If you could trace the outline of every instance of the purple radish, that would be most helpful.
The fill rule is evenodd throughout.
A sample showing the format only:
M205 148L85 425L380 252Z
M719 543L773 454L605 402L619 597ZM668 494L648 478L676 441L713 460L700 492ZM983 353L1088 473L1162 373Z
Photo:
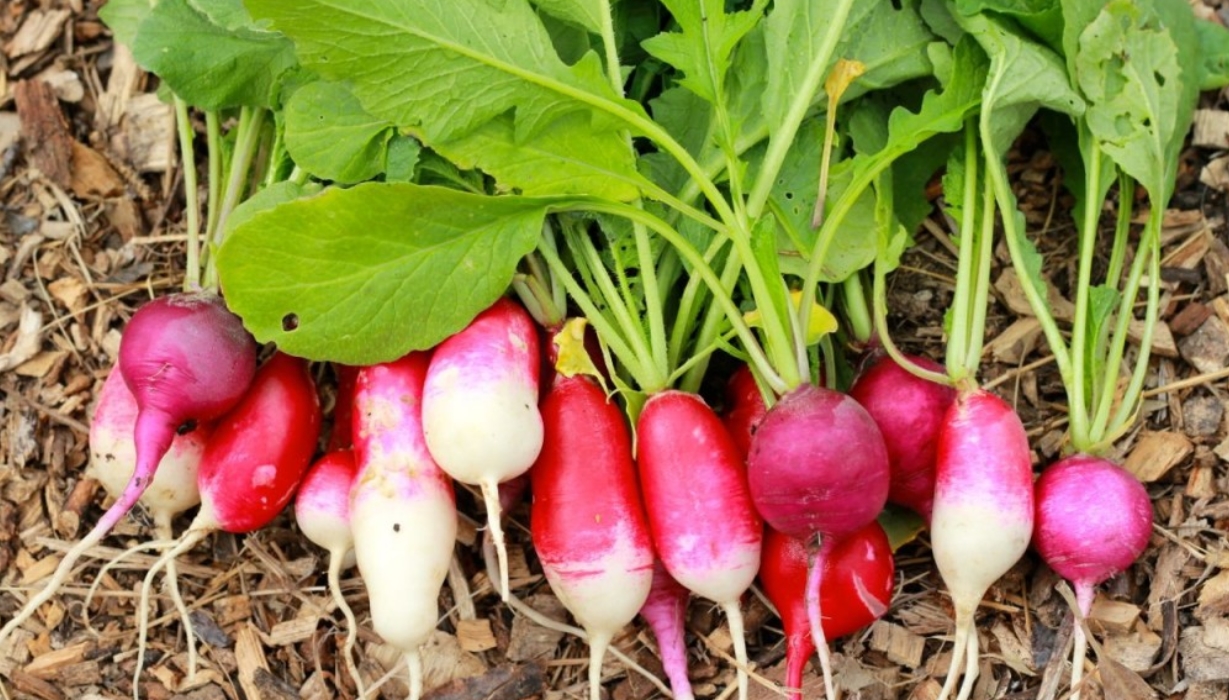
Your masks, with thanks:
M945 413L957 396L954 388L920 378L904 369L889 356L883 355L862 371L848 393L863 406L879 427L887 448L891 473L888 501L908 508L916 512L929 522L933 504L935 477L935 454L938 435ZM943 366L925 357L906 356L907 360L920 367L938 373L944 373Z
M500 514L498 485L527 472L539 455L543 439L543 421L538 409L540 356L536 326L526 310L505 297L475 317L467 327L442 342L432 354L423 392L422 429L431 455L445 473L463 483L481 487L499 563L501 599L508 600L508 567Z
M340 572L355 565L354 541L350 520L350 494L357 472L357 466L351 449L342 449L327 453L309 468L298 488L295 503L295 519L300 529L309 540L329 552L328 583L333 599L345 617L348 628L343 654L347 668L356 685L358 697L365 697L363 683L353 659L353 651L357 630L355 617L340 588Z
M125 488L90 532L68 551L47 583L0 631L0 641L5 639L63 586L81 555L99 543L136 504L151 483L158 467L182 426L214 421L237 404L253 379L257 351L254 341L218 295L203 292L168 295L146 303L133 316L125 329L120 349L119 368L139 407L134 430L136 457L134 473Z
M962 659L968 659L958 698L967 700L978 672L978 637L972 630L976 608L991 585L1013 566L1027 550L1034 524L1034 493L1030 451L1025 430L1015 411L998 397L982 389L962 393L947 411L939 437L936 464L936 487L931 525L933 555L941 576L949 589L956 615L952 661L939 698L945 700L953 690Z
M1087 643L1082 621L1091 611L1095 587L1132 565L1148 545L1153 516L1150 498L1145 488L1134 476L1109 460L1078 454L1066 458L1046 469L1036 483L1035 521L1032 536L1033 545L1051 568L1074 585L1079 617L1075 625L1071 700L1078 700Z
M669 681L675 700L695 700L688 674L684 622L687 603L691 593L671 577L659 559L654 564L652 584L649 595L639 613L649 624L657 640L661 662Z
M882 436L872 417L854 400L845 394L811 385L803 385L785 394L766 414L753 436L748 461L748 481L756 508L767 523L780 533L817 544L808 573L806 595L808 614L823 673L827 698L835 698L830 658L821 619L820 592L824 562L841 539L856 532L875 519L886 502L889 485L888 453Z

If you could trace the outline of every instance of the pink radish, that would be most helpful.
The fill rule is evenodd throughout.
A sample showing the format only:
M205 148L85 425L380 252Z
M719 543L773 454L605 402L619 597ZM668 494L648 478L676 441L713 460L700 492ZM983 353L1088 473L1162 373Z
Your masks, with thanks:
M836 544L826 562L820 595L824 612L822 621L825 639L835 639L862 629L886 613L892 597L895 572L892 550L882 527L874 521ZM760 577L764 592L777 609L783 622L787 646L786 686L789 700L800 700L803 671L808 658L816 650L805 599L809 555L807 543L766 528Z
M500 596L506 601L508 593L507 557L500 517L498 485L527 471L537 458L542 446L543 425L538 408L540 356L536 326L526 311L505 297L477 316L466 328L442 342L433 352L425 383L422 410L423 430L428 448L437 464L450 476L463 483L481 487L500 567Z
M422 692L423 673L420 649L437 625L439 593L447 574L454 549L457 516L452 482L431 457L423 434L422 405L430 355L417 351L393 362L361 368L356 381L353 414L353 434L358 473L350 494L351 506L350 519L357 562L368 592L374 630L388 643L405 653L410 675L410 698L418 700Z
M332 413L333 421L328 443L328 451L333 451L350 449L353 443L352 436L352 412L354 389L359 367L355 366L332 363L337 384L335 403Z
M348 629L343 653L348 670L356 685L359 698L365 695L362 680L353 659L353 649L356 637L357 625L354 615L340 588L340 572L355 565L354 541L350 521L350 492L358 470L352 450L346 449L329 452L314 463L308 470L298 488L295 503L295 519L300 529L309 540L329 552L328 583L333 599L345 617Z
M871 416L851 397L831 390L804 384L786 394L768 411L754 434L748 462L748 482L757 510L770 526L786 535L818 543L809 572L806 595L809 617L823 672L827 698L836 697L828 651L821 620L820 591L825 560L839 540L850 535L874 520L885 504L889 485L888 455L883 439Z
M752 502L743 461L734 442L717 415L696 395L670 390L654 394L643 407L638 420L638 464L645 505L655 549L670 575L688 590L718 603L727 615L738 665L739 697L745 699L748 688L746 645L739 599L750 586L759 570L763 525Z
M660 560L655 560L650 593L639 613L649 624L657 641L660 660L670 683L670 687L675 700L695 700L689 678L684 626L686 607L691 593L671 577Z
M954 388L920 378L904 369L888 355L882 355L862 371L849 391L849 395L859 402L876 422L883 436L888 453L891 475L888 501L912 509L929 522L934 496L936 443L944 415L957 396ZM945 372L943 366L925 357L906 356L907 360L924 369L939 373Z
M212 293L174 294L148 302L134 314L125 329L120 349L119 368L136 401L139 410L135 425L136 466L130 481L92 530L65 554L49 581L0 631L0 641L5 639L61 588L81 555L99 543L142 497L181 425L214 421L238 402L252 380L255 364L255 344L238 318L229 312L220 298Z
M558 597L585 630L590 644L589 682L591 700L600 699L601 661L613 635L634 618L647 599L651 586L654 555L633 464L630 438L622 412L597 385L584 376L558 377L541 407L545 430L542 452L530 472L533 497L531 513L532 538L548 582Z
M751 440L757 426L767 412L766 404L749 366L744 364L738 367L728 381L725 389L726 407L722 420L735 443L744 461L750 452Z
M315 451L321 425L321 413L314 383L306 361L276 352L257 372L251 386L238 405L218 422L205 448L198 473L201 507L189 528L174 547L169 550L152 566L143 583L139 610L138 677L143 663L149 598L153 577L158 570L217 530L235 533L251 532L264 526L280 513L290 501ZM194 644L192 629L187 629L189 644ZM140 691L134 679L134 695Z
M978 672L978 636L972 631L976 609L989 587L1018 561L1028 547L1034 524L1034 491L1030 451L1025 431L1015 411L1000 398L982 389L963 392L948 410L940 431L936 460L936 486L931 524L933 554L938 569L950 592L956 615L953 657L939 700L946 700L954 688L961 661L967 657L967 664L958 699L967 700Z
M1032 536L1033 545L1053 570L1074 584L1079 616L1075 626L1071 700L1078 700L1087 642L1082 621L1090 614L1096 586L1129 567L1142 553L1148 544L1153 516L1150 499L1145 488L1133 475L1106 459L1079 454L1064 459L1045 470L1036 483L1035 521Z

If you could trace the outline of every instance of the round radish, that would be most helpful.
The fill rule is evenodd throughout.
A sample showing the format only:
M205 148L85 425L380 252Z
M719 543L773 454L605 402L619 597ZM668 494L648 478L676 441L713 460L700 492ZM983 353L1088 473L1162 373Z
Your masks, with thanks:
M422 410L423 430L428 448L440 468L460 482L481 487L500 566L500 595L506 601L508 593L507 555L503 537L498 490L498 484L524 473L532 466L542 447L543 425L538 408L540 356L536 326L525 310L505 297L477 316L466 328L442 342L433 352L426 378Z
M888 501L912 509L929 522L934 496L936 443L944 415L956 396L954 388L920 378L904 369L889 356L884 355L861 372L848 393L864 407L879 427L887 448L891 473ZM945 371L943 366L925 357L906 356L907 360L924 369L940 373Z
M634 618L647 599L651 586L654 554L633 463L630 438L621 410L607 398L602 389L584 376L559 376L541 407L545 430L542 452L530 472L532 493L531 524L532 540L551 588L587 633L591 650L589 672L591 699L600 699L601 659L614 634Z
M1133 475L1107 459L1078 454L1062 460L1045 470L1036 483L1035 523L1032 538L1033 545L1051 568L1074 584L1079 616L1075 624L1071 698L1078 700L1087 641L1081 621L1090 614L1096 586L1130 566L1142 553L1148 544L1153 516L1150 499L1145 488Z
M675 700L694 700L694 694L689 680L684 625L685 614L690 592L671 577L660 560L655 560L650 593L639 613L649 624L657 641L660 660L668 678Z
M968 658L958 700L967 700L977 676L978 638L972 631L976 608L990 586L1016 563L1027 549L1034 523L1034 495L1031 457L1026 433L1016 412L999 398L984 390L974 390L961 394L946 413L940 432L936 458L936 486L931 525L932 548L936 565L951 594L957 618L952 661L939 699L945 700L954 688L961 660Z
M722 420L735 443L742 458L746 460L750 450L752 435L767 411L763 396L748 365L740 365L731 376L725 388L726 408Z
M746 697L747 687L745 638L739 604L740 596L750 587L759 568L763 526L748 490L744 463L732 438L714 412L696 395L671 390L655 394L645 404L638 419L638 462L644 500L655 549L670 575L688 590L718 603L728 616L737 661L740 699Z

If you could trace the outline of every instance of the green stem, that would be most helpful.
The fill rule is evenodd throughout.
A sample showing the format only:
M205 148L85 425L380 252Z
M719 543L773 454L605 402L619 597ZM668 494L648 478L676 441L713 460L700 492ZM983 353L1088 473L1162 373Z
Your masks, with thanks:
M197 167L194 146L194 133L187 103L178 96L174 96L174 103L178 137L181 155L187 224L187 254L184 291L195 291L201 289L201 238L200 205L198 188Z
M976 371L979 366L984 344L984 339L989 297L990 276L993 256L994 233L996 217L995 196L989 187L984 188L982 208L982 230L977 241L978 256L977 260L971 312L971 326L969 331L965 365L971 378L975 378Z
M1086 380L1091 367L1088 335L1089 327L1089 311L1092 282L1092 267L1098 235L1100 207L1090 200L1084 208L1084 220L1081 225L1079 235L1078 271L1071 343L1071 357L1075 364L1069 398L1069 430L1073 444L1082 445L1090 441L1089 428L1090 410ZM1098 143L1093 141L1086 167L1085 191L1091 196L1100 191L1101 151Z
M969 345L969 311L971 302L975 257L975 240L977 228L977 194L980 182L976 134L970 119L965 126L965 158L964 191L962 195L962 210L955 290L952 303L951 326L945 359L948 373L953 380L960 380L966 377L967 371L963 364L966 359Z
M1106 277L1107 283L1117 288L1122 278L1131 221L1134 212L1133 197L1135 182L1131 176L1125 173L1120 173L1118 180L1119 203L1116 221L1114 244L1112 249Z
M863 344L869 343L875 333L875 325L867 301L860 272L855 272L846 279L841 285L843 308L850 328L850 332L854 340Z
M671 366L677 366L699 314L696 310L696 306L701 303L702 295L707 289L700 276L690 275L678 299L675 319L671 331L669 358ZM704 254L705 263L710 265L727 242L726 238L713 238ZM708 308L714 308L711 304Z
M1104 435L1098 436L1106 449L1129 428L1137 416L1142 395L1143 384L1148 372L1153 337L1159 314L1160 278L1160 231L1161 221L1158 215L1155 227L1147 237L1150 241L1148 256L1150 260L1149 265L1149 275L1151 282L1149 286L1143 331L1140 341L1140 347L1130 381L1117 410ZM1158 206L1157 211L1163 210Z
M872 306L875 316L875 326L879 329L878 338L881 345L892 359L903 369L920 378L944 385L950 386L954 383L948 375L925 369L908 360L895 344L888 330L887 315L886 264L878 257L874 265L873 296Z
M716 343L725 316L718 305L708 305L693 348L706 348ZM707 370L709 354L705 353L703 361L695 364L684 376L679 386L681 390L695 393L699 391L704 375ZM727 258L720 277L723 288L727 293L731 293L738 281L742 266L738 256L731 251Z
M205 111L207 144L208 152L208 203L205 233L205 242L212 241L217 226L218 210L220 204L225 155L223 151L219 117L216 111Z

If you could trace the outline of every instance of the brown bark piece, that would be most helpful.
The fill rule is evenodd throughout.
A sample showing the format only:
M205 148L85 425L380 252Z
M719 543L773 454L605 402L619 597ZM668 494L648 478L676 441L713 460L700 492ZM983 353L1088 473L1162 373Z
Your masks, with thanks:
M117 197L123 193L124 182L116 170L104 156L86 145L73 141L71 145L72 155L71 190L80 199Z
M515 666L508 665L497 667L482 675L453 681L425 694L424 700L522 700L542 693L545 687L542 667L534 662Z
M1183 358L1201 372L1208 373L1223 369L1229 359L1229 325L1218 316L1212 315L1199 328L1179 342L1178 348Z
M1205 620L1218 615L1229 614L1229 570L1225 570L1205 581L1200 588L1196 613L1198 619Z
M1212 315L1213 311L1211 307L1197 302L1192 302L1187 304L1174 316L1169 321L1170 329L1176 334L1180 336L1188 335L1196 330Z
M74 142L65 119L51 87L40 81L19 81L13 88L18 113L22 122L22 132L28 156L34 165L55 184L64 189L69 189L72 181L71 168Z
M1229 681L1229 664L1225 663L1226 651L1208 644L1205 638L1205 626L1193 626L1183 630L1179 648L1182 667L1186 678L1192 681L1209 682Z
M1190 440L1180 433L1167 431L1148 433L1142 436L1122 466L1146 484L1158 480L1188 457L1193 451L1193 445Z
M535 660L545 660L553 658L563 633L541 627L522 616L517 616L513 622L507 654L508 659L515 662ZM526 604L543 614L553 619L565 619L566 611L561 602L552 595L540 594L525 599Z
M21 671L14 671L10 678L14 690L33 696L42 700L63 700L65 696L57 689L56 685Z
M1034 317L1025 317L1017 320L989 342L987 348L992 357L998 362L1014 365L1021 363L1035 348L1042 332L1041 323Z
M66 10L35 10L29 13L14 37L5 47L5 52L9 58L15 58L28 54L40 52L48 48L60 33L71 13Z
M238 666L239 681L246 697L252 700L265 700L266 696L263 692L261 685L256 682L257 672L261 670L268 672L269 668L257 630L251 622L240 627L236 635L235 653Z
M1192 145L1199 147L1218 149L1229 148L1229 112L1213 109L1197 109L1193 115L1192 134Z
M497 644L488 619L482 617L481 619L463 620L459 621L457 627L457 635L462 649L469 652L480 652L495 648Z
M1229 700L1229 685L1224 683L1202 682L1197 682L1189 685L1188 689L1183 697L1183 700Z
M1213 237L1210 241L1208 251L1203 259L1208 286L1209 295L1218 296L1225 294L1229 289L1229 246L1217 237ZM1229 166L1229 157L1223 159Z
M925 644L924 638L909 631L901 626L892 624L881 620L874 623L871 628L870 648L883 653L893 662L914 669L921 665Z
M1139 607L1130 603L1111 600L1099 596L1094 602L1089 618L1094 630L1099 627L1107 633L1114 634L1124 634L1130 631L1139 619L1141 612Z
M54 679L65 667L82 662L93 648L93 643L81 643L55 650L37 657L23 669L24 672L36 677L49 680Z

